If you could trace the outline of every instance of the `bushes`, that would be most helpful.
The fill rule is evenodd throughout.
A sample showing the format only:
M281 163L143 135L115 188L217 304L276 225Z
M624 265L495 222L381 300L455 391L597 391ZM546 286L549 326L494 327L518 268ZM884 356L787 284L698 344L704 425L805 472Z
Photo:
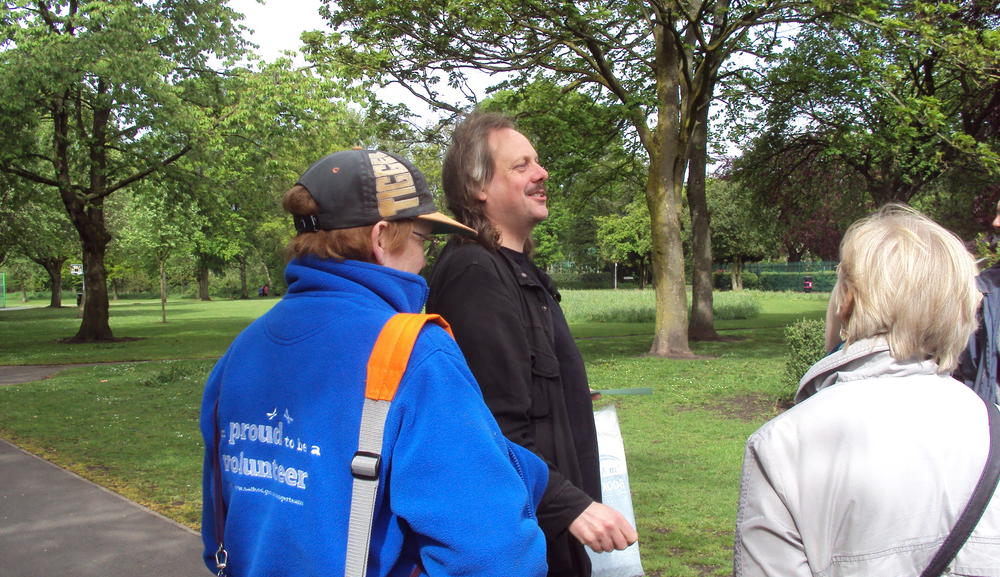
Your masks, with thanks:
M569 322L651 322L655 320L655 296L651 290L622 289L618 290L577 290L569 289L560 291L562 295L561 307Z
M790 405L793 399L799 381L809 368L826 355L825 340L825 321L816 319L802 319L785 328L785 342L788 352L786 360L784 375L784 392L778 400L779 404Z
M752 294L744 292L730 292L728 293L719 293L713 295L713 315L715 320L728 320L756 318L760 313L760 304Z
M714 271L712 277L714 289L727 291L732 289L732 281L731 274L727 271L723 270L721 271ZM751 272L745 271L741 273L741 277L744 289L751 290L755 290L760 288L760 280L758 275Z
M830 270L791 272L762 271L758 274L745 269L741 275L744 289L778 292L803 292L803 280L809 276L813 282L812 292L831 292L836 280L836 271ZM588 272L582 273L563 272L550 274L559 290L602 289L609 289L613 287L612 273L603 272ZM712 274L713 288L718 291L732 291L732 280L729 270L715 270ZM619 279L618 288L632 288L637 286L636 281Z
M613 279L611 273L603 272L588 272L580 273L566 272L558 273L554 272L549 274L555 284L560 290L599 289L605 289L612 288Z

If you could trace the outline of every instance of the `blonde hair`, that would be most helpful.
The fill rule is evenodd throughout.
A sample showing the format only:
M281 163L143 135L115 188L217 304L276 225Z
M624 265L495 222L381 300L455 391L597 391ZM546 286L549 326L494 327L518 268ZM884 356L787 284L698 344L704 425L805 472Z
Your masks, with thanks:
M901 360L932 360L937 363L939 372L946 373L953 369L972 332L976 329L976 313L981 297L976 285L977 268L973 258L955 235L912 208L898 204L889 204L870 216L853 224L846 233L840 246L841 260L838 270L838 280L831 298L834 307L850 301L851 310L841 331L847 346L858 340L879 335L887 339L894 359Z
M375 263L371 235L374 224L365 226L349 228L300 233L291 240L285 249L288 258L310 255L322 258L342 260L349 259ZM303 216L318 213L319 206L305 187L297 185L285 192L282 202L285 211L297 216ZM413 229L413 219L387 221L386 238L386 249L393 252L403 247Z

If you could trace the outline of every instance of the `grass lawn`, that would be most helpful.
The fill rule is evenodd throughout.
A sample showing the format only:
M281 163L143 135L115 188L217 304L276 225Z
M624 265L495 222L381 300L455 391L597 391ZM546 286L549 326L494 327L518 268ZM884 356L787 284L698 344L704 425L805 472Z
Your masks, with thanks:
M778 395L785 356L783 327L800 318L823 318L827 294L752 293L761 313L753 319L716 321L723 341L691 344L698 360L671 360L643 356L651 342L652 326L641 309L652 306L652 291L564 291L563 305L581 349L594 389L649 387L653 395L606 395L597 404L616 403L624 437L644 568L650 576L693 577L731 574L731 548L743 444L747 436L776 412L774 400ZM160 323L159 301L130 301L112 304L111 325L117 336L139 339L101 345L68 345L57 342L74 334L79 324L75 308L0 311L0 365L141 361L73 368L45 381L0 387L0 436L196 529L200 513L201 441L197 425L202 384L214 361L238 331L273 304L274 298L244 301L174 301L169 304L167 324ZM601 316L584 312L617 308L627 312ZM632 322L596 322L593 318L627 318ZM718 292L717 302L730 297Z
M74 337L80 325L76 307L52 309L43 306L0 312L0 365L61 364L88 362L111 362L139 360L190 359L218 358L223 353L235 334L273 305L278 299L255 299L246 300L223 300L207 302L184 299L169 302L167 308L167 324L161 323L160 300L125 300L111 302L110 325L116 337L124 340L112 343L66 345L59 340Z

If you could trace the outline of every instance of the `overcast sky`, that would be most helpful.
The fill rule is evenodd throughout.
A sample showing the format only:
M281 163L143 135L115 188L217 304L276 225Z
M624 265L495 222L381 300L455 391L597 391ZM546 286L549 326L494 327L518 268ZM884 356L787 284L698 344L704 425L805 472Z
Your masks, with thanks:
M318 9L321 4L320 0L266 0L262 5L253 0L229 0L229 5L235 10L244 14L243 25L252 30L249 39L260 47L256 51L264 60L272 61L284 50L297 50L300 46L300 35L305 30L328 30L327 22L318 15ZM380 100L389 103L404 103L421 118L439 118L437 113L432 113L427 105L398 86L388 86L379 93Z
M318 16L319 0L266 0L262 5L252 0L229 0L229 5L235 10L242 13L245 17L242 23L253 31L249 39L260 46L258 53L266 60L273 60L282 50L296 50L299 46L299 36L304 30L326 29L326 23Z

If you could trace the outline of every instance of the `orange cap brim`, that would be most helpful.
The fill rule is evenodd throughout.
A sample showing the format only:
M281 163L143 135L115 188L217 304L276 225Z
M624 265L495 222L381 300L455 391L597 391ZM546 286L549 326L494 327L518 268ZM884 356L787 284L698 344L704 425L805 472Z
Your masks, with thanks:
M432 233L437 234L441 234L454 233L470 235L477 235L475 230L439 212L429 212L431 213L421 214L415 218L426 221L432 225Z

